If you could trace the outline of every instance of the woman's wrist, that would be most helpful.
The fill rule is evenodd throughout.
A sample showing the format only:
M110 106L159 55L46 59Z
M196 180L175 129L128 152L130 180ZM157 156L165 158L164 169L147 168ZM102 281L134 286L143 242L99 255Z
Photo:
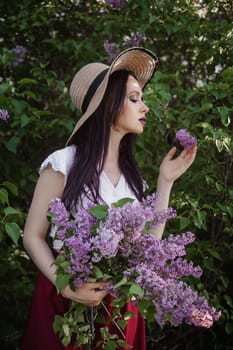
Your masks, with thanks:
M165 178L160 174L159 174L157 182L157 193L159 190L163 190L163 189L167 191L168 190L170 191L174 183L174 181L173 180L169 180Z

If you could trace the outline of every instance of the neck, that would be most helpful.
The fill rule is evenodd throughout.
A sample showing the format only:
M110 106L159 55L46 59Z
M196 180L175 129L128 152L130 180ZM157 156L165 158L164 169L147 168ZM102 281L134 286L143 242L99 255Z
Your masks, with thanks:
M108 148L106 160L108 159L112 161L114 161L115 160L118 164L119 152L119 148L121 140L123 136L121 132L112 128L111 127L109 143Z
M104 165L104 170L109 173L110 172L117 173L119 174L120 173L119 164L119 150L120 142L123 136L122 135L119 131L115 130L112 127L110 134L110 138L109 142L108 149Z

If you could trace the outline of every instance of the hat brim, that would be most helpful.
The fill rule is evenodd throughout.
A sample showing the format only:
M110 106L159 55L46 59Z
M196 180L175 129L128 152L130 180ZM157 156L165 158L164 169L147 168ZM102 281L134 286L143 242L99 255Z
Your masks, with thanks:
M89 104L87 109L78 121L75 126L72 133L67 141L66 145L69 145L72 138L77 131L85 122L96 110L100 104L104 96L108 83L110 75L114 72L120 70L124 70L132 72L139 83L142 89L143 89L153 76L156 68L158 64L158 59L156 55L151 51L147 49L139 47L134 47L123 51L115 58L110 66L108 71L104 78L96 90Z

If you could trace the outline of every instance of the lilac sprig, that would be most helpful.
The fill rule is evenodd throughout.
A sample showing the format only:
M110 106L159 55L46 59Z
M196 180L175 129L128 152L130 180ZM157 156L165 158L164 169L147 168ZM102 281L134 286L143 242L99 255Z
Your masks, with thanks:
M121 8L126 6L127 5L127 1L125 0L105 0L105 3L111 5L111 6Z
M135 33L131 33L130 36L126 36L124 39L124 41L123 46L130 47L137 47L141 45L146 39L146 38L142 33L138 32L133 32Z
M178 140L180 144L183 148L187 150L191 150L193 147L193 146L197 144L197 139L190 134L186 129L179 129L181 130L177 131L175 135L177 140Z
M109 42L109 40L106 40L103 45L104 49L108 55L107 60L107 61L110 65L112 62L118 54L120 50L119 46L118 44L113 42Z
M10 50L10 54L11 53L15 56L15 60L9 64L11 65L9 66L16 67L21 64L24 60L25 55L27 50L26 49L24 46L20 45L15 45L17 46L13 48Z
M5 121L7 121L9 118L10 117L8 111L4 109L0 109L0 120Z

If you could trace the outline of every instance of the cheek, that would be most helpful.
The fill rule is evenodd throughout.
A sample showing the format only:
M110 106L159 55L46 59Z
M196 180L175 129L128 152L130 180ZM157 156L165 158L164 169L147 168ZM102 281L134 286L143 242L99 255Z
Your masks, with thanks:
M122 127L123 126L125 122L125 118L124 115L120 114L116 119L115 126L120 127Z

